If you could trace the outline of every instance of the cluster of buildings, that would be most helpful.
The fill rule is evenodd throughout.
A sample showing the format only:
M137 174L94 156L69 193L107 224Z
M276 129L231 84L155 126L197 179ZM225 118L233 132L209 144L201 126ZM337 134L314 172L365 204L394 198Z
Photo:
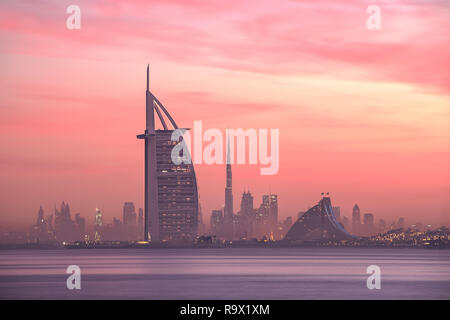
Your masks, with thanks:
M140 207L137 214L133 202L125 202L123 206L123 217L122 221L119 219L114 217L111 224L104 224L103 219L103 215L100 209L96 207L95 219L93 233L93 237L88 238L98 241L134 241L142 239L143 235L143 211Z
M31 228L29 235L29 241L31 242L44 243L56 241L74 241L84 239L86 232L86 226L85 219L81 217L79 213L75 214L74 219L72 219L69 204L62 201L59 211L55 206L54 213L46 217L44 215L44 211L41 205L38 211L36 223Z
M240 207L236 213L233 207L232 176L232 170L229 157L227 155L225 198L225 204L223 209L212 210L210 218L210 227L209 234L220 240L245 240L256 239L260 240L265 239L274 241L282 238L292 224L292 218L288 217L283 223L279 223L278 218L278 198L277 194L267 194L262 196L262 201L260 205L255 207L254 202L254 198L250 191L244 191L241 198Z
M259 207L254 207L254 199L250 191L242 193L240 209L237 213L229 213L227 209L227 205L222 209L212 211L210 219L210 234L214 235L217 239L231 240L236 239L264 239L276 240L280 239L283 235L285 228L289 228L292 223L292 218L290 217L285 221L287 226L278 223L278 198L276 194L262 195L262 201Z
M143 211L140 207L137 214L133 202L125 202L123 208L123 220L114 217L112 223L105 224L101 210L96 207L93 228L89 229L86 226L85 218L80 217L80 213L76 213L72 219L69 203L62 201L59 211L56 207L53 214L45 216L42 206L39 208L36 222L31 228L27 238L27 242L36 243L43 243L85 241L93 240L100 241L135 241L143 238Z
M445 227L441 227L434 230L428 229L422 230L414 228L402 229L397 229L391 230L382 234L378 234L371 237L365 238L359 244L366 245L388 246L403 247L450 247L450 229Z
M364 213L361 220L361 211L358 205L355 204L352 211L352 215L351 230L353 234L364 237L371 236L375 234L383 233L387 231L397 229L401 229L405 228L405 218L400 217L397 222L392 222L388 224L384 219L379 219L377 224L375 224L375 218L373 213ZM350 230L349 226L346 227Z

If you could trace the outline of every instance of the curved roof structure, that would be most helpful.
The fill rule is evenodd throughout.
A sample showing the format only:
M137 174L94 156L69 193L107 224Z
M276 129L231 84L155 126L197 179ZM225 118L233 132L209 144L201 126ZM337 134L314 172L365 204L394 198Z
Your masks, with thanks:
M335 217L331 203L331 199L328 197L323 197L318 204L311 208L296 221L287 233L284 239L286 241L315 241L330 240L334 241L345 240L353 240L357 238L344 229L343 225Z

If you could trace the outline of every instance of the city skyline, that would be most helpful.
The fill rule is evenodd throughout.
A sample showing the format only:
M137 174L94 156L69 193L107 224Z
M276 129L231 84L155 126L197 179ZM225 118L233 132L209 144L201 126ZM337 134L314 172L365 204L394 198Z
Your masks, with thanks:
M280 170L276 176L260 176L258 166L234 165L234 208L240 207L239 194L250 186L255 199L275 191L280 198L279 217L283 219L313 207L321 191L330 192L342 215L349 218L354 204L359 203L362 211L386 220L402 218L438 224L450 224L448 128L449 118L449 78L445 68L448 51L448 9L436 1L424 6L416 0L404 5L396 1L383 9L383 28L375 33L365 27L366 13L353 1L335 7L329 0L316 4L282 2L276 5L262 1L257 10L246 10L255 3L245 2L226 5L214 2L200 8L194 3L147 5L141 2L126 5L79 1L88 19L81 29L72 32L65 29L65 5L52 0L38 7L29 5L17 6L11 1L4 1L0 19L2 73L0 77L0 133L1 227L28 226L40 205L50 209L63 198L84 216L100 207L108 220L119 215L123 202L132 201L138 207L144 207L142 143L135 138L136 131L144 125L142 67L149 61L152 68L152 87L184 127L191 127L194 120L202 120L206 127L224 129L230 127L280 129ZM204 217L223 203L224 165L195 165ZM129 9L112 24L107 15L121 10ZM148 11L155 17L151 25L146 19ZM211 11L219 14L221 19L212 18Z

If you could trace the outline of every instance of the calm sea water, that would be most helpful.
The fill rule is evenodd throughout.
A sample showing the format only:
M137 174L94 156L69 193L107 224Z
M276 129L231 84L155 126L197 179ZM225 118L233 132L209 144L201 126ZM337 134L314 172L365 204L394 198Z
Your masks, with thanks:
M0 250L0 299L192 299L450 299L450 250L325 248L230 248L226 249L99 249L33 250ZM78 265L81 269L81 290L67 290L66 285L66 268L70 265ZM369 290L366 286L366 267L374 264L381 268L381 290Z

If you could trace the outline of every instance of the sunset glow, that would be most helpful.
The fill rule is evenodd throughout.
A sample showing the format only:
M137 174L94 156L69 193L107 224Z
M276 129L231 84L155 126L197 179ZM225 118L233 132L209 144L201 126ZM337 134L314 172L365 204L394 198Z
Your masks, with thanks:
M381 30L368 30L366 7L375 1L202 1L198 0L132 1L117 3L113 1L76 1L81 9L81 30L68 30L66 9L73 1L44 1L37 7L33 1L3 0L0 17L0 227L26 225L34 220L40 204L48 215L63 200L69 202L73 212L80 212L89 224L93 224L96 207L101 207L107 222L121 215L123 202L130 201L143 208L144 145L135 138L145 126L145 67L150 63L150 88L171 112L180 127L193 127L194 121L201 120L205 128L280 129L280 164L278 174L271 176L260 175L260 165L233 165L234 207L238 208L243 190L250 189L258 206L262 195L271 192L278 193L280 220L316 205L321 192L330 192L334 204L341 207L341 215L350 217L353 204L358 203L364 213L369 212L389 221L404 217L411 223L450 224L450 71L450 8L444 1L376 1L382 11ZM210 212L224 205L225 165L195 165L204 222L209 223Z

